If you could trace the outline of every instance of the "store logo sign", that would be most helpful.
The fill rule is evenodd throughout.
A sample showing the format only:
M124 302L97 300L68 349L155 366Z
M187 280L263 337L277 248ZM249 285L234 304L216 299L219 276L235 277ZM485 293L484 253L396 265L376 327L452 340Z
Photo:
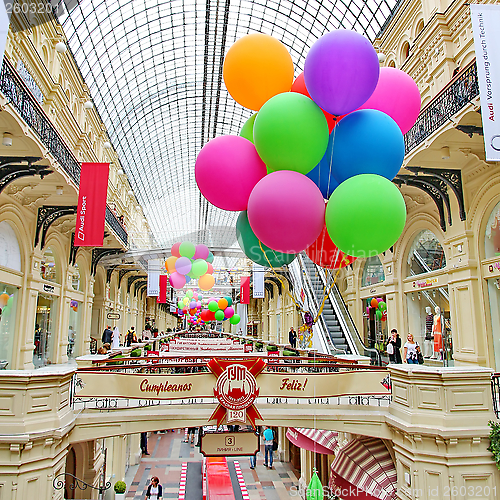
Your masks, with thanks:
M494 263L489 265L489 272L491 272L500 271L500 262L496 262Z
M263 419L253 404L259 393L259 389L257 385L256 377L262 372L266 365L264 361L259 358L255 360L246 360L235 363L214 358L208 364L209 369L217 378L214 395L220 403L209 420L216 419L219 426L226 419L226 423L237 422L241 422L245 423L247 419L251 422L252 426L255 427L255 419Z
M429 287L435 285L437 285L439 279L435 278L428 278L424 280L418 280L413 282L413 287L416 288L424 288Z

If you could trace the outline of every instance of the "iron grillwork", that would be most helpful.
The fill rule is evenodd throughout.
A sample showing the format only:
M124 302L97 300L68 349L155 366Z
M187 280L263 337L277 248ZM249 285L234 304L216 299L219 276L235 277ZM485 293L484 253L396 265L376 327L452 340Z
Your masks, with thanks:
M492 373L491 384L492 397L493 405L493 409L495 413L497 418L500 418L500 373Z
M407 154L421 143L448 120L475 98L479 95L479 88L476 63L473 61L459 73L455 79L453 79L445 89L422 110L415 124L405 135L405 154Z
M126 231L122 225L108 206L106 204L106 209L105 218L106 222L109 226L121 240L126 247L128 243L128 235Z
M102 499L105 491L111 488L111 482L107 482L97 487L89 484L78 478L72 474L65 472L55 476L53 482L53 486L55 490L62 490L66 485L66 477L73 479L73 482L68 485L70 490L73 491L77 489L83 490L90 489L98 490Z

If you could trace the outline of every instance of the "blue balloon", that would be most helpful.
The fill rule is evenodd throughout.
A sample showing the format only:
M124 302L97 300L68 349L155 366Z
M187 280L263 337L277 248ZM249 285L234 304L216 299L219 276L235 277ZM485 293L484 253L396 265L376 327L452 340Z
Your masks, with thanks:
M185 275L186 280L186 284L190 282L191 281L191 277L190 277L187 275Z
M324 198L328 199L339 184L333 175L330 170L330 165L326 158L326 153L325 155L318 165L306 175L309 178L318 186ZM330 136L329 144L328 148L330 148L330 142L333 136Z
M353 112L344 117L336 126L330 136L329 146L320 164L331 165L331 171L336 180L340 183L355 175L364 174L376 174L391 180L396 176L403 163L405 148L403 135L399 127L393 119L386 114L377 110L366 109Z

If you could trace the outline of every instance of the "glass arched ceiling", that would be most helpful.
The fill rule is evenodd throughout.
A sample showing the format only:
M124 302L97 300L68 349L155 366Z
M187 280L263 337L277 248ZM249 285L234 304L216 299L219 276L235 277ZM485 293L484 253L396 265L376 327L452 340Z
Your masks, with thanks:
M302 71L306 54L312 45L322 34L340 27L356 30L373 40L394 7L397 0L160 0L82 0L65 4L75 7L60 17L71 48L94 101L159 245L164 246L183 239L224 248L237 246L234 227L237 213L219 210L207 202L198 191L194 177L194 166L197 154L205 142L218 135L238 134L242 125L252 112L240 106L229 96L222 79L223 57L235 40L251 32L263 32L278 38L287 46L294 62L296 76Z

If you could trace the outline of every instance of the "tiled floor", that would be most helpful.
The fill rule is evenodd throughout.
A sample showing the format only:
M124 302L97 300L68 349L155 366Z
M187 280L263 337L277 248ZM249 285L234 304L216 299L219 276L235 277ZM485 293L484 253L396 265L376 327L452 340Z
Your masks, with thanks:
M180 478L181 466L183 462L201 461L202 457L197 447L184 442L184 429L162 434L151 434L148 443L148 450L152 455L143 457L138 467L131 468L126 478L128 489L126 498L132 500L144 500L146 489L152 476L158 476L163 487L163 499L178 499L178 489ZM289 463L274 462L273 469L269 470L263 466L263 453L258 453L257 458L257 468L251 471L248 457L235 458L239 461L249 495L251 500L287 500L299 498L297 493L298 479L297 475Z

